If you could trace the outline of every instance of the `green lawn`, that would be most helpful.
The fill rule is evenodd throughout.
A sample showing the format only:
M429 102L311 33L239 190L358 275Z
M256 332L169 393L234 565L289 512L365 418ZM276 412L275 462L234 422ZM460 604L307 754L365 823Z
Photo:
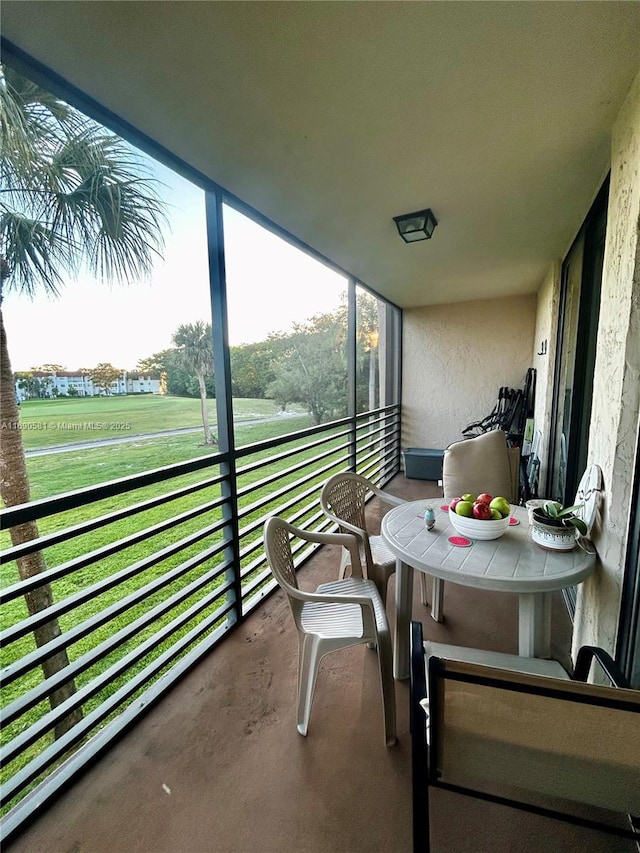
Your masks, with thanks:
M20 407L20 420L24 446L28 450L116 437L133 437L161 431L201 426L200 399L154 395L127 395L106 397L64 398L49 400L31 400L23 402ZM277 416L278 411L272 400L235 398L233 402L234 418L239 421ZM216 416L216 400L208 400L210 422L215 430Z
M204 446L200 432L190 434L161 436L154 438L75 450L30 457L27 461L32 499L38 499L150 470L175 463L217 452L217 447ZM309 416L302 415L289 418L243 425L237 423L235 434L237 447L310 426ZM125 496L124 501L131 500Z

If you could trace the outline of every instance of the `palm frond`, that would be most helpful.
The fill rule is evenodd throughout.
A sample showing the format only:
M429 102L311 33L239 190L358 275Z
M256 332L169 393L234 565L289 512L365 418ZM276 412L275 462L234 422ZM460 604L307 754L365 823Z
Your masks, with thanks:
M83 266L102 279L123 282L149 274L164 246L165 208L156 188L157 182L134 149L121 139L29 81L7 69L0 83L0 121L3 134L0 163L0 207L4 220L0 253L9 272L4 278L12 286L33 295L38 285L38 275L45 289L56 293L64 271L75 275ZM26 244L30 234L35 243L30 250Z
M181 360L186 368L203 375L213 373L213 357L212 332L210 324L205 324L202 320L194 323L180 325L172 337L173 342L178 350Z
M65 103L5 66L0 66L0 187L4 190L21 187L41 187L45 181L49 163L48 155L56 142L77 128L81 116Z
M4 279L8 282L7 287L11 286L32 296L41 287L52 295L57 295L60 287L64 282L63 272L73 266L73 258L66 241L44 223L13 211L0 210L0 252L8 268L8 272Z

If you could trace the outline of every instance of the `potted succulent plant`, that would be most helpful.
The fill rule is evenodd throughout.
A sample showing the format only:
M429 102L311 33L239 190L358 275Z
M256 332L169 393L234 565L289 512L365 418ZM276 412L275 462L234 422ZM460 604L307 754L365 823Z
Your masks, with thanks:
M578 504L565 508L558 502L549 500L533 510L532 531L532 540L545 549L563 551L570 550L576 545L576 534L587 535L587 525L579 513L584 505Z

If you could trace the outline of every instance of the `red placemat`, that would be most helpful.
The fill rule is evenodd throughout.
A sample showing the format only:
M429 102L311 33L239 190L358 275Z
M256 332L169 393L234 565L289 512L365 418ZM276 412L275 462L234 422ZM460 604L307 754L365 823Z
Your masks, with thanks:
M448 539L449 543L457 547L470 547L472 543L470 540L465 537L459 536L450 536Z

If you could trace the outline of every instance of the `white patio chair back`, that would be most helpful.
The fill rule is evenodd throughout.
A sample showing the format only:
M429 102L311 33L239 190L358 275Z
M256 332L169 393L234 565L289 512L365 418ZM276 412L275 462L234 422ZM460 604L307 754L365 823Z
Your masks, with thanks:
M367 495L374 495L388 505L401 505L404 500L380 489L363 476L352 472L340 472L327 480L322 489L320 501L323 510L327 516L338 525L341 531L356 534L360 543L360 556L366 576L374 581L385 605L389 578L395 571L396 559L381 535L368 533L365 510ZM351 565L351 558L348 550L343 549L339 576L343 579Z
M484 492L505 497L512 503L517 502L518 496L519 466L519 449L508 447L506 433L498 428L473 438L453 443L446 448L443 459L443 488L445 501L449 501L467 492L478 494ZM444 581L434 577L433 584L432 617L438 622L442 621L443 613ZM424 586L422 592L423 603L425 603Z
M374 582L362 577L357 538L353 534L323 533L302 530L277 517L272 517L265 523L264 534L266 555L273 575L287 595L299 640L297 730L306 737L319 664L324 655L336 650L365 643L375 649L378 657L383 703L384 731L385 743L389 746L396 742L395 693L393 677L391 637L384 606ZM321 584L312 593L299 589L290 537L321 544L337 544L349 550L352 570L351 577Z

